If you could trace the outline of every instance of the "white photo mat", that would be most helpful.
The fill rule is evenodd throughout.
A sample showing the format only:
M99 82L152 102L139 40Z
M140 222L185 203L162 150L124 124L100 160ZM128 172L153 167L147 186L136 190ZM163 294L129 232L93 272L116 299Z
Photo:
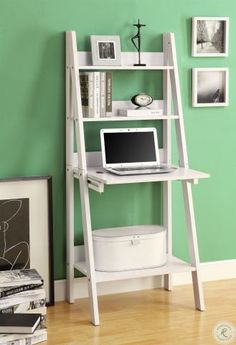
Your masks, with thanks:
M117 35L113 36L101 36L91 35L90 39L91 43L92 61L93 65L102 66L117 66L121 65L121 55L120 36Z
M228 80L228 68L192 68L192 107L211 107L228 106L229 101Z
M221 57L228 56L229 27L229 17L192 17L192 56L199 57Z

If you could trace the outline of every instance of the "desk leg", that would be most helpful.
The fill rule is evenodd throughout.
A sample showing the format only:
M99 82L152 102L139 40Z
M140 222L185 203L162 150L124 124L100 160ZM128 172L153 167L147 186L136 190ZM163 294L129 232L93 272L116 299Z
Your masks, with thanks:
M67 259L67 287L66 291L67 295L67 301L70 303L74 303L74 203L74 187L73 172L71 167L67 165L66 176L66 182L67 186L66 191L66 219L67 241L67 249L66 253Z
M90 307L91 321L95 326L100 324L98 307L97 292L94 259L93 246L92 231L91 224L90 209L89 194L86 175L82 175L80 179L80 185L81 201L82 217L84 238L86 263L88 284L89 301Z
M172 185L171 181L165 181L167 182L163 182L163 224L167 231L167 255L168 257L172 257ZM171 291L172 289L172 276L171 274L168 274L164 275L164 288L167 290Z
M191 185L189 182L183 181L182 184L185 209L185 213L188 233L188 240L189 248L191 263L196 269L196 271L192 272L192 278L194 293L195 303L196 309L201 310L201 311L205 310L203 291L200 274L198 247L196 229L195 219L194 214L192 194Z

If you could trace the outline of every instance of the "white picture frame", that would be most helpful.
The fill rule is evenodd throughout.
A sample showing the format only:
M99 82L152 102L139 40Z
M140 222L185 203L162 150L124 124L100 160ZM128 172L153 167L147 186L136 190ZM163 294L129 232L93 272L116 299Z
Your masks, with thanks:
M46 296L47 305L54 305L54 285L53 262L53 235L52 212L52 178L49 176L41 176L39 177L25 177L6 179L0 179L0 239L1 243L0 248L0 269L4 270L15 269L23 269L32 268L36 269L43 279Z
M228 68L192 68L192 107L209 107L228 106Z
M91 43L92 63L93 65L102 66L117 66L121 65L121 55L120 36L116 35L115 36L111 36L91 35L90 38Z
M223 57L228 56L229 26L229 17L192 17L192 56L197 57Z

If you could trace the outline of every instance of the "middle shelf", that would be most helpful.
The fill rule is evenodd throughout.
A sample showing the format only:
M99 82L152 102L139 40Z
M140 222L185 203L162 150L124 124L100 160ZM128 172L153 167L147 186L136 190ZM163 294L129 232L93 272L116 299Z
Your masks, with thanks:
M148 120L170 120L177 119L180 117L177 115L158 115L160 116L155 115L152 115L148 116L114 116L100 117L96 118L94 117L88 118L84 117L83 120L83 122L101 122L120 121L129 121Z

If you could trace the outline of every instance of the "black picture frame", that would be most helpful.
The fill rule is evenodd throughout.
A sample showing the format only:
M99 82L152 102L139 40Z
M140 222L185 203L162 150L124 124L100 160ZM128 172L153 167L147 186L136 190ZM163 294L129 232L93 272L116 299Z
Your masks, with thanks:
M4 241L0 238L0 266L0 270L28 268L35 268L44 279L44 286L46 293L47 307L55 304L54 284L53 247L52 187L52 176L32 176L30 177L8 178L0 179L0 237L4 236Z

